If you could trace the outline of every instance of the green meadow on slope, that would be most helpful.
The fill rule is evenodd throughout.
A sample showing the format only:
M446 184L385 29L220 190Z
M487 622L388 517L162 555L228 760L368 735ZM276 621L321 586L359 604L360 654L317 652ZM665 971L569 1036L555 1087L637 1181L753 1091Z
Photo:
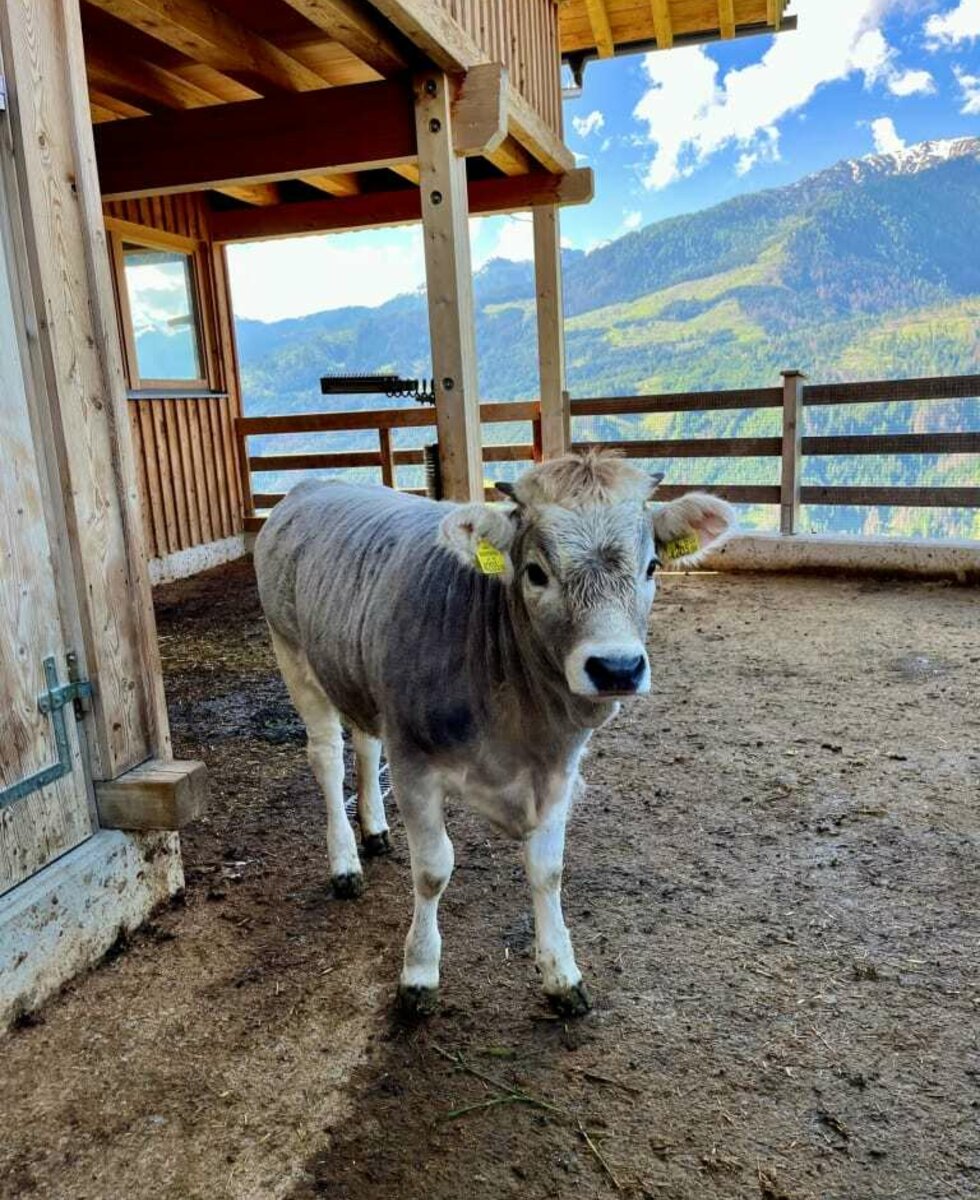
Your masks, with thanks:
M953 143L926 143L897 155L845 162L788 187L744 196L711 209L657 223L588 253L566 252L564 262L568 380L574 397L775 385L781 368L799 367L817 382L980 372L980 139ZM253 413L375 406L386 401L375 397L322 398L317 387L320 374L387 371L415 377L431 373L424 294L403 295L375 309L340 309L270 325L238 321L247 410ZM537 369L531 264L494 260L475 277L481 399L505 400L536 395ZM873 433L980 428L980 402L976 400L816 409L809 412L807 432ZM962 484L980 480L978 456L894 456L887 458L816 458L806 461L807 483ZM583 420L574 436L594 438L754 435L778 432L778 413L766 411ZM980 521L961 511L809 510L810 528L980 536ZM690 460L650 466L681 482L775 482L776 461ZM323 449L374 445L370 433L292 440ZM526 430L501 425L487 431L489 440L526 439ZM772 510L743 512L746 523L772 526ZM260 480L262 487L288 486L293 479Z

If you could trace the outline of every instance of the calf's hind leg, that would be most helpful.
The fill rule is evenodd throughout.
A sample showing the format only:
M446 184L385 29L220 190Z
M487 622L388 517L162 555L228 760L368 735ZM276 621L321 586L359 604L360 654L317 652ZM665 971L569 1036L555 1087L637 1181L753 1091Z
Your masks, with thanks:
M358 812L361 829L362 850L365 856L371 857L390 853L389 832L379 780L381 749L381 742L377 739L355 727L351 732L356 761Z
M353 831L345 810L343 793L344 771L342 730L339 713L317 680L305 654L271 630L275 654L292 701L306 727L308 738L307 753L310 764L324 797L327 811L327 838L332 888L337 898L354 898L363 891L363 877Z

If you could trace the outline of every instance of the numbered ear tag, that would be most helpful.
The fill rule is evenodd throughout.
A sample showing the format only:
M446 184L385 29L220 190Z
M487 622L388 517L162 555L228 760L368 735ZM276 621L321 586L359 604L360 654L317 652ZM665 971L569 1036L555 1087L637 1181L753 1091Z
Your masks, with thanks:
M662 548L662 552L665 558L671 560L683 558L696 553L700 550L700 543L696 535L692 533L665 544Z
M476 559L479 569L486 575L500 575L506 572L506 560L502 553L485 539L481 539L478 543L476 551Z

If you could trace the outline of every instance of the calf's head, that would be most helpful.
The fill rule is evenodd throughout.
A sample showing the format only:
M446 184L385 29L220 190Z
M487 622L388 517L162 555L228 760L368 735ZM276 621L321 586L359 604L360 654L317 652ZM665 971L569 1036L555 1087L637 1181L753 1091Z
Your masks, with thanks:
M650 666L645 647L647 619L656 589L655 573L662 561L691 566L705 550L727 534L734 520L730 507L717 498L696 492L655 508L649 502L661 477L652 477L609 453L591 452L582 456L570 455L533 468L512 485L497 485L511 503L497 506L470 504L453 509L441 522L440 541L472 569L496 575L511 591L512 607L523 630L563 676L571 693L599 700L649 691Z

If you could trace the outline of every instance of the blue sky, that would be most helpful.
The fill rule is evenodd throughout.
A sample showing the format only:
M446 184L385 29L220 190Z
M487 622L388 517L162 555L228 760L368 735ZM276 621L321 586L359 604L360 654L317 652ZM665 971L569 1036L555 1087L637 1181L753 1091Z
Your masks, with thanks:
M564 243L585 251L633 229L666 217L703 208L742 193L786 184L843 158L897 150L920 141L980 134L980 0L792 0L789 10L800 18L798 32L589 63L582 96L565 101L566 142L595 173L596 197L590 205L562 211ZM231 247L230 260L236 313L267 321L352 304L374 305L422 284L424 273L420 228L404 227ZM531 258L530 216L473 220L470 234L475 269L494 256L518 259Z

